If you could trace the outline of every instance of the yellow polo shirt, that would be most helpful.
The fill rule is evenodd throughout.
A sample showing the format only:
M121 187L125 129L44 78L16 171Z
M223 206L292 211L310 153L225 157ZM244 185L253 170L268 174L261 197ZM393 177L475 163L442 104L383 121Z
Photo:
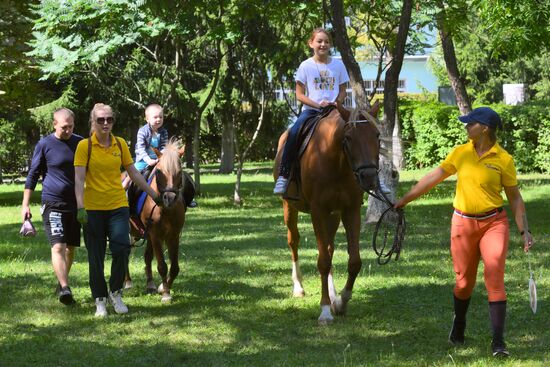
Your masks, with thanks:
M91 138L81 140L78 145L75 154L74 166L78 166L85 167L88 159L88 146L90 139L92 143L91 155L86 176L84 195L84 207L88 210L111 210L129 206L128 203L123 187L122 189L120 170L121 165L125 167L134 163L127 145L124 139L118 138L122 148L122 153L112 134L110 147L106 148L99 143L95 134Z
M439 166L449 174L457 174L456 192L453 204L456 209L471 214L481 214L503 206L503 200L501 193L504 186L509 187L517 185L516 171L512 156L508 153L497 143L486 153L479 157L475 149L472 141L455 148Z

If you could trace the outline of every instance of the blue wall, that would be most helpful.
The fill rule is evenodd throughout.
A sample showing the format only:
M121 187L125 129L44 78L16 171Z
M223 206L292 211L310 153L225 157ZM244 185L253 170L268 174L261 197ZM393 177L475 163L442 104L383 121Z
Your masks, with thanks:
M436 78L428 67L428 56L407 56L404 61L399 79L405 81L405 88L404 92L411 93L421 93L423 90L419 87L421 86L431 92L437 92L438 85ZM374 80L377 72L377 65L375 61L368 61L366 62L359 62L364 80ZM384 72L380 80L384 80L385 74Z

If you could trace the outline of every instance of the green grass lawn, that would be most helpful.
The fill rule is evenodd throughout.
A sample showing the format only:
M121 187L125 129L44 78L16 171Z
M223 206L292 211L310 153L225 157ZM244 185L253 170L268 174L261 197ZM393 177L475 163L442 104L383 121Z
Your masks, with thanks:
M18 235L23 185L0 185L0 366L396 366L546 366L550 365L549 257L550 175L528 175L520 177L522 193L527 204L530 226L536 241L531 258L536 275L539 298L537 315L533 315L528 304L528 287L529 270L526 256L521 250L520 237L513 224L506 274L508 309L506 338L512 357L504 362L495 360L490 355L490 326L481 266L469 313L465 347L449 347L447 338L452 317L452 290L454 279L449 251L449 229L454 181L444 182L424 198L406 207L408 230L400 260L384 266L378 266L370 244L371 228L362 229L362 267L346 317L337 317L330 327L318 327L320 284L316 263L315 239L308 215L300 214L301 260L306 298L292 298L291 265L280 200L271 194L273 185L267 164L247 168L242 184L243 206L236 209L232 203L235 175L206 174L201 177L202 191L198 208L189 210L180 246L181 272L174 284L173 302L161 305L160 296L146 295L142 247L132 253L130 264L135 286L123 296L131 312L125 316L111 313L104 321L94 318L95 307L89 291L86 249L79 249L71 276L77 307L65 307L53 296L55 281L37 204L32 208L39 235L35 238L22 239ZM343 228L337 234L334 264L336 285L340 289L345 283L347 258ZM402 172L400 188L401 194L421 177L422 172ZM32 200L39 203L39 191Z

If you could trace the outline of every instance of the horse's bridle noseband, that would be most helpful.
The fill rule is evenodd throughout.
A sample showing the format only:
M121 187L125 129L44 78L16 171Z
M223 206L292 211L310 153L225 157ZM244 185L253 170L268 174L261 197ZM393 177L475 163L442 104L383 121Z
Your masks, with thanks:
M160 189L158 186L158 179L157 181L157 188L160 194L163 195L166 193L173 193L177 196L180 194L183 188L178 190L172 187L168 187L163 189ZM154 171L155 175L157 175L159 171L157 170Z

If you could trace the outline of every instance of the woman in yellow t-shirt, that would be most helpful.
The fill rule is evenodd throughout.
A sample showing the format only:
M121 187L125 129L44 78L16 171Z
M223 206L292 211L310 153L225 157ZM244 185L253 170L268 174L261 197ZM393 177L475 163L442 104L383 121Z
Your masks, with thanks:
M528 252L533 244L533 239L528 228L525 205L517 185L516 174L513 158L497 143L496 131L502 124L500 117L495 111L488 107L481 107L458 119L464 123L470 141L455 148L437 168L425 176L395 204L395 208L400 208L424 194L451 175L457 174L457 182L451 230L451 253L455 272L454 303L454 319L448 342L454 345L463 344L467 310L474 287L480 258L484 261L484 278L488 296L490 318L493 332L492 346L493 356L509 356L503 337L506 313L506 294L504 286L504 271L509 239L509 226L501 192L505 192L517 226L523 238L524 251Z
M162 200L136 169L126 142L111 133L115 120L112 108L104 104L96 104L90 113L91 137L83 140L78 144L75 154L75 190L78 212L78 219L85 227L85 241L88 252L90 289L96 304L96 317L103 317L107 315L107 298L114 307L116 313L127 313L128 309L122 300L122 289L130 251L129 232L129 211L127 199L120 178L120 167L124 167L132 179L137 184L161 206ZM111 272L108 289L104 274L104 266L107 238L109 238L109 246L112 257Z

